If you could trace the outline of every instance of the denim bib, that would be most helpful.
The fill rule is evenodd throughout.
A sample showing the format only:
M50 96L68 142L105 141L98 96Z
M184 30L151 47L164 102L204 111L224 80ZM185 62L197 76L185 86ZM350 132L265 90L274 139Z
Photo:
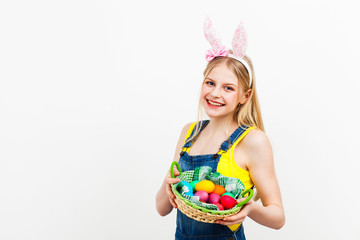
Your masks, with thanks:
M177 221L176 219L177 226L175 236L175 240L185 240L189 239L194 240L226 240L228 239L245 240L243 224L235 231L231 231L229 227L214 223L206 223L197 221L190 218L185 215L181 211L177 210ZM201 155L189 155L184 149L180 154L179 164L181 171L193 170L197 167L204 166L208 166L212 168L212 172L216 172L219 161L222 153L226 152L231 146L242 134L248 127L243 126L236 129L229 139L223 142L218 153ZM194 140L190 141L186 141L182 149L190 147L193 144ZM210 120L206 120L202 122L200 133L206 127ZM192 133L189 138L195 133L195 127Z

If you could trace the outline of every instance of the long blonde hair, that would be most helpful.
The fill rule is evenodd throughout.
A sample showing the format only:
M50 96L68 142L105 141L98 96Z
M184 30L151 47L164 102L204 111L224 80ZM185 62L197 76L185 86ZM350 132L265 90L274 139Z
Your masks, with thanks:
M256 90L256 83L255 76L252 63L249 57L245 55L244 59L250 67L252 72L252 82L250 86L249 74L247 70L243 64L237 60L233 58L229 57L215 57L212 61L208 63L203 73L204 77L203 85L205 80L212 70L218 65L225 64L229 70L231 70L238 79L239 86L241 86L245 92L251 89L249 99L243 104L238 104L233 114L232 118L239 126L254 127L264 132L265 131ZM198 134L202 128L202 124L196 124L195 128L194 133L187 141L188 142L192 141ZM201 100L199 98L198 121L201 119L201 115L202 107L200 103ZM259 199L260 197L257 191L254 197L255 201ZM239 97L241 92L239 91Z

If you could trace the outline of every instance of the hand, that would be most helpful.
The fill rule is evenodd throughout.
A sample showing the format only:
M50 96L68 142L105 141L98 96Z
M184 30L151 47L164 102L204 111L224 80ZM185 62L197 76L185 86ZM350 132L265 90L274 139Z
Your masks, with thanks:
M175 196L173 192L170 184L174 184L180 182L180 179L174 178L171 177L170 171L169 171L164 181L164 182L166 186L166 192L169 198L169 201L174 208L177 208L177 205L174 200L175 198ZM175 177L179 175L180 174L176 167L175 167L173 172Z
M232 225L242 223L248 215L253 207L254 202L252 199L244 205L238 213L232 216L223 218L224 219L215 221L215 223L217 223L223 225ZM245 200L247 198L241 198L236 201L239 203Z

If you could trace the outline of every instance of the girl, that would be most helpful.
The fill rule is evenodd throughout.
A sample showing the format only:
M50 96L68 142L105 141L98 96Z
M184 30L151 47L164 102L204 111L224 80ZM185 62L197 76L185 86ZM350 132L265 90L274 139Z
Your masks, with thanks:
M178 162L182 171L188 171L200 166L208 166L225 176L238 178L245 184L245 190L256 186L257 192L255 199L260 198L262 205L258 204L253 200L249 201L236 215L219 220L212 224L195 221L177 210L177 226L175 238L180 240L189 239L205 239L209 240L222 239L245 239L244 233L243 222L247 216L262 225L279 230L285 224L285 218L280 191L274 169L273 155L270 142L265 134L256 93L255 82L251 60L245 55L246 37L242 23L236 30L232 46L234 50L228 50L221 42L213 28L210 19L205 19L205 36L212 46L212 50L207 51L206 57L209 62L204 72L204 79L201 90L200 104L210 120L201 121L185 125L181 133L176 147L174 159ZM170 185L180 180L171 178L169 170L156 197L156 207L159 214L164 217L171 212L173 208L177 208ZM180 174L175 170L175 175ZM239 199L239 203L245 199Z

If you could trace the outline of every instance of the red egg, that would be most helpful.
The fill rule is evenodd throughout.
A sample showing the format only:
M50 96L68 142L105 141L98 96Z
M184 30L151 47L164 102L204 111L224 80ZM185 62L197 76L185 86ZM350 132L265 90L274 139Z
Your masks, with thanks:
M225 195L221 197L220 202L224 207L227 210L233 208L237 203L237 201L233 198L227 195Z
M209 198L209 194L205 191L201 190L202 191L198 191L193 195L195 196L199 196L199 200L202 202L206 203L207 202Z
M215 204L215 203L219 203L220 201L221 196L219 194L215 193L211 193L209 196L209 198L208 203Z
M219 209L219 211L225 210L224 209L223 205L219 203L215 203L214 205L216 205Z

